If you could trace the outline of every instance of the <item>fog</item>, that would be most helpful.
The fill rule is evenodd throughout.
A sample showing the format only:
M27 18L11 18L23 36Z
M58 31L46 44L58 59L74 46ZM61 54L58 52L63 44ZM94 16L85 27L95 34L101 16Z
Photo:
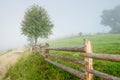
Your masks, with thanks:
M111 29L108 27L104 26L100 24L101 20L102 11L104 10L111 9L118 5L120 5L120 0L1 0L0 3L0 50L11 48L20 47L26 44L27 43L26 38L25 36L21 35L21 31L20 30L21 26L21 22L23 18L25 10L34 4L37 4L45 8L49 15L54 25L53 31L53 35L50 36L49 39L62 37L68 35L74 34L78 34L80 32L87 34L85 33L94 33L103 32L107 32Z

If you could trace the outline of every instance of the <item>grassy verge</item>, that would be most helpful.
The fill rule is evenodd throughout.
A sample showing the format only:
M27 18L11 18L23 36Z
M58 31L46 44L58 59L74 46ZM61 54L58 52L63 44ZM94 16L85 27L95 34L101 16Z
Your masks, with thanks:
M75 77L67 72L64 71L58 68L53 65L46 62L43 57L38 54L38 53L35 52L26 56L23 56L15 65L10 68L4 78L4 80L7 80L9 78L12 80L77 80L79 79Z

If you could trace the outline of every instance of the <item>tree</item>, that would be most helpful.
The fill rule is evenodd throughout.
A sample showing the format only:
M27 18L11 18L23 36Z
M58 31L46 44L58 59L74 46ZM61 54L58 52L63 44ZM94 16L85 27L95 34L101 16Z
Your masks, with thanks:
M81 36L84 34L81 32L79 32L78 35Z
M39 37L44 38L48 38L48 36L52 33L51 29L53 28L53 25L51 21L50 20L49 16L45 10L45 9L40 6L36 5L34 5L27 9L26 13L25 11L24 19L22 21L22 29L21 27L22 34L23 34L29 38L35 39L34 40L34 45L36 45L38 38L41 38Z
M120 33L120 6L118 6L113 9L108 10L104 10L102 16L101 15L102 19L101 24L103 24L105 26L109 26L111 29L110 33Z

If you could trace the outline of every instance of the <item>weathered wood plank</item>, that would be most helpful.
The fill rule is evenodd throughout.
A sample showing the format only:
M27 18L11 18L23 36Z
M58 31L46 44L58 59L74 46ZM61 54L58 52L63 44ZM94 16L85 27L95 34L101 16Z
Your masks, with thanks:
M120 55L107 54L102 54L92 53L88 53L86 54L80 53L80 56L82 56L86 57L99 59L104 60L111 61L120 62Z
M50 46L48 45L50 44L46 43L45 48L46 46L45 53L46 58L49 58L50 53L49 55L49 49L46 49Z
M80 64L84 65L85 64L84 61L81 61L79 60L66 57L54 55L51 55L49 56L55 58L60 59L71 62L78 64Z
M92 53L92 46L90 41L86 39L84 41L84 47L85 45L84 50L86 52L82 54ZM85 62L85 66L83 66L87 69L91 69L92 71L93 67L93 62L92 58L89 58L85 57L84 62ZM93 78L93 74L90 73L85 71L85 73L84 80L92 80Z
M84 52L84 46L74 46L70 47L65 47L53 48L46 48L50 50L65 51L78 52Z
M84 74L83 73L69 67L67 67L63 65L52 61L48 59L46 59L46 61L62 69L78 77L79 78L84 79Z
M99 77L103 78L107 80L120 80L120 78L115 77L111 75L106 74L95 70L86 69L82 68L82 70L86 71L95 75Z

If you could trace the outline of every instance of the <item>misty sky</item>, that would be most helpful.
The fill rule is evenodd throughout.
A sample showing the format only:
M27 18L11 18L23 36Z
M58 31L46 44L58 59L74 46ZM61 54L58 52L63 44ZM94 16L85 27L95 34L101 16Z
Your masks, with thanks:
M104 26L100 24L102 11L107 9L111 9L118 5L120 5L120 0L0 0L0 50L3 49L11 47L20 46L24 44L22 43L26 43L26 37L22 35L21 34L20 29L21 25L20 25L24 15L25 10L31 6L31 5L36 4L41 6L45 8L47 11L54 25L53 31L53 35L50 36L51 38L60 37L73 34L76 34L80 32L87 33L105 32L109 30L109 28Z

